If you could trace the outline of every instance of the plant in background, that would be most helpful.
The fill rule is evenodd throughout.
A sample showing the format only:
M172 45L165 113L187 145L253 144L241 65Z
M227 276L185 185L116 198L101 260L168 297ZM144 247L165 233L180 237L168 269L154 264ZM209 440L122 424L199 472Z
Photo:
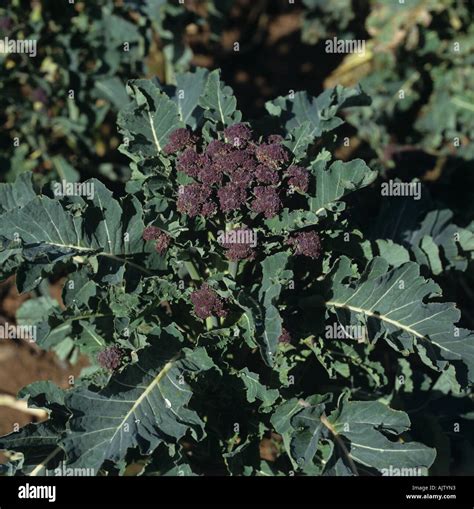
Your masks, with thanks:
M385 166L392 166L394 156L408 150L423 150L436 156L449 156L472 159L474 155L470 141L473 135L472 111L472 84L474 77L472 66L473 33L472 28L472 11L465 3L452 0L446 2L415 0L403 3L386 0L371 0L365 25L368 36L366 57L361 59L358 55L347 55L345 59L326 81L327 85L360 83L373 100L374 109L364 111L358 111L348 117L348 121L356 127L359 137L367 141ZM363 32L358 37L366 38Z
M444 462L442 450L415 413L411 423L412 395L427 401L442 397L466 405L466 391L473 378L473 333L457 326L461 315L454 304L443 302L440 287L427 276L408 249L406 258L393 256L378 238L365 238L353 222L358 210L356 198L378 175L361 160L336 161L328 149L343 110L369 104L361 89L331 88L315 99L302 91L267 103L268 115L257 122L244 123L231 89L221 82L219 72L198 71L176 77L177 85L162 87L158 81L134 80L127 86L132 99L119 114L119 128L124 138L120 150L131 159L131 176L123 196L115 196L95 179L93 197L53 197L35 194L27 173L12 184L0 185L0 253L3 276L17 271L20 291L34 290L46 276L60 270L69 275L63 290L64 310L46 305L48 317L36 322L39 346L70 357L78 350L89 355L92 363L65 391L46 381L27 386L21 393L29 405L49 409L48 421L29 425L0 439L0 448L23 453L22 459L5 467L6 471L34 475L51 473L59 465L92 469L99 475L124 474L129 465L140 463L143 475L220 473L238 475L378 475L407 467L426 474L436 459ZM275 459L260 459L259 448L263 437L275 442Z
M145 61L153 35L148 23L128 6L112 0L100 0L93 3L81 2L65 2L60 6L51 1L33 2L15 0L7 7L0 8L0 38L36 40L37 53L34 57L24 54L0 54L0 91L5 139L0 147L0 158L2 162L2 181L13 182L20 173L28 169L35 172L35 179L42 183L55 178L74 182L97 173L112 180L122 179L127 170L125 163L116 157L119 138L114 131L117 111L128 101L125 84L128 79L145 75L147 67Z

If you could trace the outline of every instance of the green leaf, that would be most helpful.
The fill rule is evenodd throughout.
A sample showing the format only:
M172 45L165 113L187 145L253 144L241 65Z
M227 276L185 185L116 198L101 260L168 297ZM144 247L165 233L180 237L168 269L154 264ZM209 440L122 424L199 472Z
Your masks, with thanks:
M119 128L124 137L124 142L120 149L135 161L140 161L145 159L154 158L161 154L168 141L170 134L185 124L181 121L177 105L150 80L131 80L127 86L128 93L132 96L133 100L119 112L118 122Z
M292 426L296 429L290 444L290 451L292 456L296 461L300 468L307 468L312 461L318 449L320 439L324 429L324 426L320 418L324 411L324 405L317 405L304 408L291 420Z
M117 110L124 107L129 103L130 99L125 86L121 79L116 76L111 77L107 77L97 81L95 87L98 97L105 99L114 105Z
M298 92L286 97L281 97L266 103L266 109L273 116L277 117L284 126L287 132L291 133L293 140L290 147L299 156L315 138L321 136L324 132L332 130L344 123L336 114L342 109L353 106L370 104L368 97L359 89L346 89L339 86L335 88L327 90L315 98L304 92Z
M38 424L29 424L18 431L0 438L0 450L9 450L22 453L24 457L22 468L22 472L31 476L46 475L53 470L64 457L64 450L58 445L64 430L64 426L61 422L59 425L52 421L48 421Z
M233 90L228 86L224 85L220 78L220 70L213 70L208 76L206 84L202 95L199 104L205 111L205 117L215 122L222 127L226 127L239 122L242 117L241 112L237 110L237 101L233 94Z
M248 370L248 368L244 368L238 375L245 385L247 397L247 401L251 403L255 402L258 398L262 403L259 410L264 412L269 410L269 409L275 402L279 396L278 390L274 389L269 389L260 382L259 375Z
M111 192L98 180L93 179L84 183L94 190L93 198L86 201L78 197L76 203L84 209L80 215L74 213L60 201L43 196L37 196L20 208L13 209L1 215L3 237L18 248L5 254L13 256L20 252L26 260L30 278L27 285L23 285L23 290L30 290L39 283L41 271L52 272L55 263L72 258L82 265L87 258L100 256L99 278L110 283L119 282L125 263L146 272L146 268L134 263L131 258L145 253L145 244L141 236L144 228L141 205L135 197L128 197L121 203L115 200ZM22 243L15 242L18 238Z
M286 208L280 212L280 214L270 219L265 220L265 224L276 234L280 234L283 232L292 232L318 223L319 219L317 215L314 212L301 210L290 211Z
M292 277L292 272L285 269L289 257L288 253L283 252L269 256L261 263L263 276L262 280L262 284L259 290L259 299L263 306L264 312L262 334L259 334L259 344L262 355L266 363L270 366L274 366L274 358L277 351L279 338L282 332L282 321L277 306L279 297L284 283Z
M16 181L12 184L0 183L0 215L4 212L23 207L37 196L34 191L32 183L32 174L28 172L19 175Z
M66 405L73 415L70 424L70 432L62 443L70 462L77 466L87 466L98 469L106 459L116 462L124 458L128 448L139 447L143 454L149 454L163 441L177 441L189 432L197 440L203 437L203 422L196 413L188 407L193 392L184 379L184 375L210 369L213 363L202 348L192 351L185 349L182 359L179 354L171 358L160 349L150 348L143 351L139 361L112 378L105 388L97 392L83 388L72 391L66 396ZM169 342L164 335L160 340Z
M373 182L377 176L377 172L370 169L362 159L355 159L347 163L340 161L335 161L327 170L325 161L317 161L311 165L311 170L315 177L316 181L316 196L309 200L311 211L317 214L328 208L332 204L347 194L356 190L367 186Z
M414 442L395 442L388 439L384 434L396 436L410 429L410 421L407 415L401 411L394 410L377 401L362 402L357 400L348 402L343 402L341 408L330 415L328 419L332 426L332 432L342 436L348 440L347 450L352 460L367 467L374 468L386 475L395 475L389 473L391 468L401 469L406 468L413 469L412 475L419 475L432 465L436 455L436 451L422 444Z
M441 295L440 287L431 280L425 280L419 273L419 266L413 262L408 262L397 268L390 270L387 261L378 257L369 264L365 272L356 283L350 284L345 281L353 275L349 258L341 257L331 275L331 291L326 303L327 307L335 312L341 324L361 323L367 326L368 333L371 339L384 338L396 349L414 351L413 344L417 346L425 363L429 365L428 358L437 362L440 368L447 364L443 361L462 361L469 370L469 379L474 380L474 335L469 331L457 328L455 324L460 320L460 313L453 303L441 303L429 301L432 297Z
M209 74L207 70L202 68L198 68L193 72L180 73L176 74L176 90L173 100L177 103L180 120L195 130L201 122L201 118L203 114L203 110L199 105L201 96L203 95Z

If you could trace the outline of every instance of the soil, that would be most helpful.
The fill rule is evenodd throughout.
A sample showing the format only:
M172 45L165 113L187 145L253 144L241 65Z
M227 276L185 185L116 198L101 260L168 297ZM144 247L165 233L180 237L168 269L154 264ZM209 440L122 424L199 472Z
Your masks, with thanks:
M82 359L77 365L72 366L59 360L54 353L41 350L36 344L22 340L0 338L0 436L12 432L15 426L21 427L31 422L37 422L44 419L46 414L40 411L31 411L21 402L17 402L15 398L20 389L33 382L43 380L51 380L59 386L64 388L68 388L68 377L72 375L77 376L82 368L86 365L86 360ZM32 297L27 294L21 295L17 292L14 278L0 283L0 324L14 324L16 312L24 301ZM60 298L62 281L51 285L51 295L61 303ZM0 462L6 458L0 454Z

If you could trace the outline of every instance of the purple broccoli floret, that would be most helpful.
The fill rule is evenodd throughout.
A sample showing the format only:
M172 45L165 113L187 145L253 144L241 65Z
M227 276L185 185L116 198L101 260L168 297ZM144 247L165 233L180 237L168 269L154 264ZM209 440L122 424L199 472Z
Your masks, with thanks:
M287 162L289 158L289 156L286 150L283 146L279 144L274 143L272 144L263 144L257 147L255 151L256 156L259 162L268 166L272 168L279 168L283 164Z
M206 154L213 159L221 156L225 156L229 154L233 149L228 145L222 141L218 140L211 140L206 149Z
M171 237L165 232L159 228L154 226L149 226L145 228L143 234L143 238L145 241L149 241L153 240L156 241L155 247L156 251L160 254L164 254L168 248L171 241Z
M213 163L207 155L201 156L202 166L199 172L198 179L204 184L210 186L214 184L219 184L222 182L224 174L218 164Z
M254 234L247 228L237 228L225 233L224 242L221 238L221 244L224 248L226 250L225 255L228 260L235 261L247 259L251 260L255 258L255 252L252 248Z
M203 164L203 160L200 154L199 154L192 148L188 148L179 156L177 163L177 170L182 172L192 177L196 177L198 176Z
M194 312L196 316L203 320L211 316L225 317L227 313L223 306L223 302L216 292L205 283L204 283L199 290L193 292L190 297L192 303L194 307Z
M230 183L219 189L217 193L219 198L220 208L223 213L239 209L245 202L247 197L246 189L238 184Z
M0 31L3 32L8 32L11 28L13 24L12 19L9 17L0 17Z
M258 181L264 184L277 184L279 180L279 175L277 171L266 166L262 164L259 164L255 172L255 176Z
M267 141L268 144L281 144L284 140L284 139L281 135L275 134L268 136Z
M249 186L252 182L254 178L254 173L251 169L250 171L241 167L240 169L236 170L232 173L231 180L232 183L245 188Z
M44 105L46 105L48 101L48 97L45 91L41 88L35 88L34 90L33 88L31 95L32 99L34 102L38 102Z
M149 226L144 229L142 237L146 241L156 240L159 237L161 230L160 228L153 226Z
M171 241L171 237L169 235L162 231L156 240L155 249L159 254L164 254L167 250Z
M235 150L225 157L221 157L220 163L227 174L232 178L232 176L236 171L241 170L251 173L256 169L257 163L254 158L252 152L248 150Z
M244 124L240 123L229 127L224 130L224 134L227 141L234 146L238 148L244 148L247 144L252 138L252 132L250 128Z
M112 346L98 353L97 358L98 362L100 366L110 371L115 371L121 364L123 356L123 353L121 349L115 346Z
M313 231L308 232L299 232L295 234L292 238L288 239L287 243L293 246L295 250L295 255L301 255L309 257L315 259L319 258L321 251L321 243L319 235Z
M260 186L254 187L254 198L251 205L252 210L257 213L263 213L267 219L275 216L281 208L282 204L277 191L274 187Z
M195 135L186 128L179 128L170 134L168 144L164 148L164 152L167 154L173 154L185 149L186 148L195 145L197 139Z
M282 330L281 334L278 339L279 343L283 344L287 344L291 343L291 338L292 340L290 333L284 328L282 328Z
M180 212L185 213L191 217L199 215L209 216L215 211L214 203L210 202L212 190L207 186L199 184L190 184L182 187L180 190L177 202L177 207Z
M309 173L307 169L294 165L289 167L287 171L287 175L289 178L288 183L291 187L299 190L302 192L306 192L308 188L309 182Z

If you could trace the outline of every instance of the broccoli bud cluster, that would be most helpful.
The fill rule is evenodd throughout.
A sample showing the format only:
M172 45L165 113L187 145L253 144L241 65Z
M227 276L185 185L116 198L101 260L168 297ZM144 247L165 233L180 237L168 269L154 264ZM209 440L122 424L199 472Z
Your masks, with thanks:
M225 317L227 313L223 306L223 302L216 292L205 283L203 283L200 289L196 290L191 294L190 298L194 308L194 312L198 318L205 319L212 316Z
M165 232L159 228L154 226L147 226L143 232L142 238L146 241L155 241L155 247L156 251L160 254L164 254L167 250L169 246L171 239L169 235Z
M225 128L220 139L211 140L207 145L194 134L186 129L180 128L171 134L169 143L165 147L166 154L176 154L176 170L194 178L195 182L181 187L178 192L177 209L191 217L200 216L208 217L220 212L226 214L236 211L246 211L261 214L266 218L271 218L277 215L282 208L284 199L296 190L303 193L307 191L309 183L309 173L307 169L289 164L291 154L283 144L283 139L278 135L269 135L265 141L257 141L252 131L247 125L241 123Z
M120 367L121 363L122 363L123 353L121 349L115 346L112 346L98 353L97 360L100 366L110 371L113 371Z

